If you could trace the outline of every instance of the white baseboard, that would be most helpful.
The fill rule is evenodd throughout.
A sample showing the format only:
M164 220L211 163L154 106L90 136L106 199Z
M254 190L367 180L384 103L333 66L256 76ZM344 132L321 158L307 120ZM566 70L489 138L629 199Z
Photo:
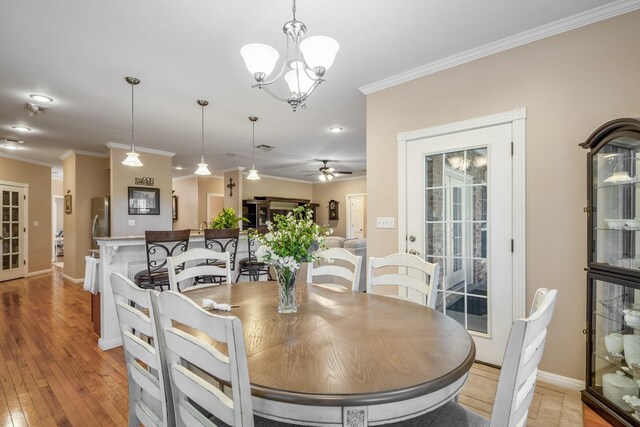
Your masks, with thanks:
M25 277L30 277L44 274L51 273L52 271L52 269L47 269L43 270L31 272L28 272Z
M83 283L84 282L84 278L74 278L68 275L64 274L63 273L63 278L68 281L75 284Z
M583 381L568 377L563 376L548 372L542 371L538 371L538 380L549 384L554 385L573 390L580 391L585 388L585 382Z
M107 341L100 338L98 341L98 347L102 350L104 351L112 349L121 346L122 344L121 338L118 338Z

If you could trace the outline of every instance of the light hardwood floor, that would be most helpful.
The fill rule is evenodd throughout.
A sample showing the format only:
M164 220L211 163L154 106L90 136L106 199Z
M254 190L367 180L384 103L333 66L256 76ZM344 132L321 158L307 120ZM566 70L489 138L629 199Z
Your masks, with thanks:
M103 352L97 346L97 339L90 321L90 294L83 291L81 286L63 281L61 271L56 268L52 274L0 283L0 427L31 426L127 426L127 377L121 348ZM578 392L564 390L550 385L538 384L535 397L530 409L529 426L583 426L583 413ZM460 402L487 417L491 410L498 374L496 369L476 364L472 369L470 379L462 393ZM585 425L602 426L594 415Z

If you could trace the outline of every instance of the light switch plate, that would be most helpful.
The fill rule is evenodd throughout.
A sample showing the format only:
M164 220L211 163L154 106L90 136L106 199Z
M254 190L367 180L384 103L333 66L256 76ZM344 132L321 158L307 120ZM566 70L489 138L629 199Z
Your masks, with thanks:
M393 217L378 217L377 216L376 227L380 229L383 228L391 229L395 228L395 218Z
M129 220L128 221L128 225L131 226L135 226L135 220L131 219Z
M38 227L39 226L39 222L38 221L34 221L33 224L34 227Z

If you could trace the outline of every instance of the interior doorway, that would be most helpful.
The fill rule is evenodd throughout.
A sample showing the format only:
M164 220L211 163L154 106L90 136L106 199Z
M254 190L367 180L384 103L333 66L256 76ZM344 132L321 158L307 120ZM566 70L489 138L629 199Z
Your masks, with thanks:
M52 233L53 231L52 240L52 262L61 262L64 255L64 233L63 229L64 219L64 200L63 196L53 196L52 201Z
M28 190L28 184L2 182L0 185L0 206L2 211L0 218L0 282L17 278L24 277L27 270L26 263L25 254L27 250L27 235L26 231L27 217L27 205L26 201Z
M356 194L346 194L346 238L366 238L366 233L365 225L366 223L366 193L360 193Z

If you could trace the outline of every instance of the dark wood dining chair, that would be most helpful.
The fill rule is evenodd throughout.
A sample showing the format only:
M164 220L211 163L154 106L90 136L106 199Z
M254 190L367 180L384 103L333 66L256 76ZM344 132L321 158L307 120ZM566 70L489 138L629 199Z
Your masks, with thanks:
M238 273L236 279L236 283L241 276L248 276L253 281L259 281L261 276L266 275L269 280L273 280L270 271L269 265L257 259L255 252L259 245L259 241L253 236L256 233L264 234L268 232L267 228L260 228L256 229L249 229L247 233L247 242L248 256L238 262Z
M147 269L136 273L134 277L134 282L140 287L146 289L154 289L159 288L159 290L169 289L170 284L167 266L167 257L173 256L187 251L189 242L190 230L175 230L173 231L145 231L145 237L147 264Z

